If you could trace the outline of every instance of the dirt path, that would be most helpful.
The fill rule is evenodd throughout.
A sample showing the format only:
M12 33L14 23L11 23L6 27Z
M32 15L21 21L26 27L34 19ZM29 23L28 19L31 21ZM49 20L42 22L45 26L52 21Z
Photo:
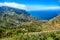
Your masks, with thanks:
M36 32L30 32L27 34L39 34L44 33L55 32L60 32L60 30L50 30L52 31L48 31Z

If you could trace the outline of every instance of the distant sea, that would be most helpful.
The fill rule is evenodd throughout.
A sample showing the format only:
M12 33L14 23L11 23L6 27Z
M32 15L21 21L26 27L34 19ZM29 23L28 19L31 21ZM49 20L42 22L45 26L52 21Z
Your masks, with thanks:
M42 20L47 20L51 19L55 17L59 14L59 11L57 10L48 10L44 11L29 11L29 14L32 15L32 16Z

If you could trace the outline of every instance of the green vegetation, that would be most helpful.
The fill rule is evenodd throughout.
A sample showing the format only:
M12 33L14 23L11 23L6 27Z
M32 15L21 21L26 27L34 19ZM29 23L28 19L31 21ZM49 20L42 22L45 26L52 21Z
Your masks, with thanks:
M7 19L5 20L2 14L1 17L0 17L1 19L0 19L0 40L60 40L60 32L57 31L55 32L55 31L52 32L46 32L45 33L41 31L51 31L51 30L60 30L60 23L59 22L60 22L60 16L57 17L50 20L49 21L41 21L41 20L36 20L36 19L32 21L27 21L27 22L24 21L24 22L21 22L21 24L19 26L17 26L18 24L16 26L10 25L8 22L14 21L13 20L17 21L14 19L10 21L7 20L10 20L7 15ZM9 26L6 26L6 24ZM38 32L41 32L41 33L38 33ZM35 32L37 32L37 34ZM34 35L33 32L34 32ZM55 21L53 22L53 21ZM12 23L13 24L13 22ZM4 19L4 20L3 19ZM6 21L7 21L7 22Z
M7 37L2 38L4 37L0 38L0 40L7 40L5 39L10 40L60 40L60 32L50 32L52 33L47 33L37 34L33 33L35 34L30 33L32 34L26 33L13 34L9 33L9 35L7 35Z
M59 15L56 17L50 20L46 21L40 20L33 17L29 15L24 12L21 11L20 13L14 11L8 10L9 11L1 12L0 13L0 40L60 40L60 15Z

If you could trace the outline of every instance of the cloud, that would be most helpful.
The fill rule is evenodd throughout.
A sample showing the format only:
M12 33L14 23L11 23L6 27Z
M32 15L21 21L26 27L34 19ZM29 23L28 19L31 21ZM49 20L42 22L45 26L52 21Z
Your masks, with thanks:
M16 8L21 9L25 9L26 10L27 9L26 5L16 3L12 2L14 3L5 2L4 3L0 3L0 6L6 6Z
M33 5L29 7L28 6L29 11L33 10L31 11L36 10L59 10L60 8L60 6L50 6L46 5L48 6L38 5Z
M20 4L12 2L3 2L5 3L0 3L0 6L7 6L15 8L22 9L29 11L40 10L56 10L60 9L60 6L50 6L46 5L48 6L44 5L28 5Z

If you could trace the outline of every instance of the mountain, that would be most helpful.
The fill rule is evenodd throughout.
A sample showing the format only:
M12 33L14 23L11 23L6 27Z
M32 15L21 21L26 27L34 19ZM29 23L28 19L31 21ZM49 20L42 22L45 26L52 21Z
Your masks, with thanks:
M48 37L50 35L50 37L53 35L54 38L54 34L56 37L57 35L55 35L55 33L53 33L53 34L51 33L51 31L54 32L58 30L59 31L60 30L60 15L58 15L57 17L55 17L49 20L40 20L36 18L31 16L28 12L26 12L25 10L22 10L22 9L11 8L12 7L2 6L2 7L0 7L0 39L5 40L6 38L7 40L16 40L17 39L17 40L20 40L21 39L21 40L24 40L27 39L29 36L30 38L35 38L36 35L38 39L38 37L42 37L43 36L45 38L45 36ZM48 36L46 36L46 35L48 35ZM38 34L41 34L41 35ZM34 40L34 39L31 39ZM37 33L37 35L36 34ZM27 36L27 35L29 35ZM47 34L48 33L48 34ZM50 34L51 33L51 34ZM59 33L58 33L59 34ZM51 34L52 34L52 35ZM38 35L38 36L37 35ZM42 35L42 36L41 36ZM44 36L43 35L44 35ZM59 37L60 38L60 37ZM22 39L21 38L22 38ZM40 38L39 39L40 39ZM50 38L49 38L50 39Z
M0 9L0 25L9 26L17 26L24 22L30 22L35 18L31 16L29 16L31 15L27 13L29 12L24 11L26 10L14 8L6 6L1 6Z
M40 20L36 18L31 16L32 16L26 11L21 9L13 8L12 7L8 7L8 6L2 6L0 7L0 26L6 26L6 27L15 27L15 26L17 27L20 26L22 29L25 29L28 30L30 32L30 31L40 31L44 29L47 30L49 29L51 30L51 27L52 29L56 27L54 26L56 24L58 25L58 23L60 23L60 16L58 15L58 16L49 20ZM52 27L54 27L52 28ZM60 24L59 24L60 25ZM47 28L47 29L46 29Z
M25 10L16 8L5 6L1 6L0 9L1 14L3 11L5 13L7 11L14 11L14 12L19 14L24 12L24 13L28 14Z

